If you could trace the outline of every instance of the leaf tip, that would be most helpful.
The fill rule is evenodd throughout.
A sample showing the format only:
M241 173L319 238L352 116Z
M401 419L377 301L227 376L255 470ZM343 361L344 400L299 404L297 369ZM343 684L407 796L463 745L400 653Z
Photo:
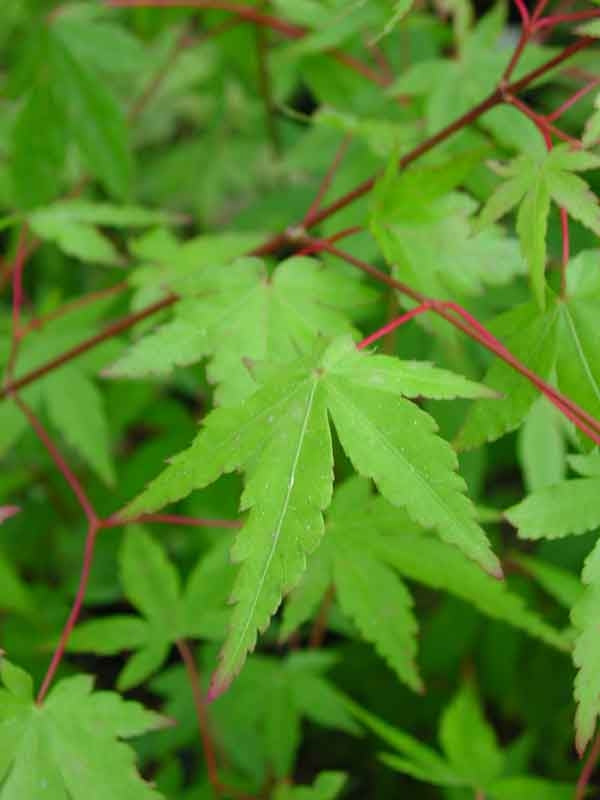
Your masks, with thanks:
M206 698L208 703L212 703L228 690L231 684L231 680L223 679L218 670L213 674L207 694Z
M10 506L0 506L0 524L6 520L16 515L21 511L20 507L16 506L8 505Z

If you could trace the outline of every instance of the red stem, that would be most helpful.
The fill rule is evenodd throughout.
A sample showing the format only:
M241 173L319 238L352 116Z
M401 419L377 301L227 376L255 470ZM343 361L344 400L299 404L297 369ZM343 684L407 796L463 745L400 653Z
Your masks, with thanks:
M515 107L519 110L526 116L533 121L544 138L548 150L552 149L552 142L550 134L553 134L562 140L570 144L575 148L581 148L581 142L575 138L571 137L559 128L553 125L548 118L537 113L516 97L507 96L507 102Z
M196 518L182 515L172 514L143 514L131 519L121 519L117 513L108 518L101 523L102 528L113 528L137 522L146 523L156 523L192 527L211 527L229 529L236 529L242 527L242 522L235 520Z
M515 4L519 12L523 26L523 27L527 27L529 25L530 17L529 12L523 0L515 0Z
M343 139L327 172L322 180L316 195L307 212L301 225L306 228L310 227L311 221L318 211L321 205L322 200L329 189L336 173L348 149L352 136L348 135Z
M589 783L596 768L597 762L600 757L600 732L596 737L582 769L576 786L576 790L574 800L584 800L587 793L587 788Z
M310 244L304 247L295 254L301 256L307 255L319 252L324 249L324 244L332 244L342 239L360 232L364 230L362 226L352 226L341 231L323 240L317 239L313 240Z
M562 104L553 112L546 115L545 119L551 122L556 120L561 116L582 98L595 88L600 85L600 78L596 78L576 92Z
M428 298L407 285L400 282L369 264L333 246L324 245L323 249L355 266L376 279L410 297L421 304L430 302L432 311L443 318L488 349L528 380L541 392L547 396L549 400L583 432L596 443L600 445L600 422L579 406L544 381L535 373L522 363L500 342L463 308L453 303L449 303Z
M591 10L562 14L551 15L536 21L533 27L536 32L540 30L556 26L560 24L567 24L575 22L580 22L600 17L600 9L591 9Z
M357 349L364 349L376 341L392 332L413 318L432 309L432 305L430 301L426 301L402 315L394 319L367 337L357 344Z
M205 761L209 781L216 796L221 797L221 789L215 748L210 731L210 726L205 698L202 688L199 675L194 656L188 643L184 638L175 642L186 669L192 692Z
M69 361L73 360L107 339L116 335L126 330L142 320L175 303L178 298L176 295L168 295L139 311L126 316L105 327L103 330L63 353L59 356L49 361L19 378L6 384L0 391L0 400L8 395L21 389Z
M62 631L59 642L56 648L38 693L36 701L38 705L42 704L64 655L68 641L80 615L86 592L93 560L95 543L99 528L97 524L90 522L86 537L84 555L77 593L67 620Z
M99 300L119 293L129 288L128 282L124 281L107 288L92 292L74 300L66 303L54 311L47 314L31 320L22 328L22 337L33 331L39 331L43 326L56 319L61 317L78 308L82 308Z
M71 469L37 417L32 410L17 394L13 394L13 399L27 419L39 439L45 447L52 459L70 487L84 512L90 526L99 527L100 521L93 506L80 482Z

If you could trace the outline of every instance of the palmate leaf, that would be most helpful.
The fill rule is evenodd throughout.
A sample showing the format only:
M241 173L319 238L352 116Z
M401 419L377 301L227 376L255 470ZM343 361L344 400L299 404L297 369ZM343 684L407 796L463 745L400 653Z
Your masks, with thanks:
M5 800L37 800L41 797L81 800L105 800L108 795L115 800L159 800L162 796L139 777L135 769L135 755L132 749L119 740L132 738L164 726L169 721L133 702L124 701L118 694L107 692L92 693L92 679L86 676L77 676L60 681L50 693L41 707L35 705L31 677L21 670L3 659L0 674L5 688L1 689L0 734L0 799Z
M528 263L533 294L539 307L544 310L546 303L545 273L546 259L546 234L551 199L560 207L566 208L569 215L600 236L600 209L597 198L584 180L577 176L575 172L596 169L600 166L600 157L583 151L577 152L569 150L567 145L560 145L543 155L524 154L515 159L508 168L508 181L499 185L489 198L481 213L480 227L494 222L520 203L517 218L517 228L523 253Z
M435 538L411 521L404 511L392 506L383 498L372 494L366 481L354 477L337 488L326 521L325 542L310 559L306 573L286 601L280 635L285 639L301 625L314 617L329 586L334 585L342 609L355 620L360 635L373 644L402 681L416 690L421 684L415 666L415 623L401 583L390 592L382 592L382 585L373 581L363 586L362 581L337 581L345 566L345 554L351 550L355 562L371 564L375 562L385 572L388 583L390 568L401 577L459 597L493 619L501 620L562 651L568 650L570 645L568 634L554 629L503 582L499 582L462 557L456 549ZM370 624L362 626L352 608L359 603L372 614Z
M251 511L232 551L240 566L233 593L235 608L212 693L222 690L242 666L247 652L254 648L258 632L265 629L283 596L295 586L305 569L307 556L317 548L324 532L323 513L331 501L333 460L328 415L329 411L343 446L358 472L373 479L384 496L396 505L405 506L409 513L496 576L501 574L500 566L474 516L474 508L463 492L466 486L456 473L457 460L449 445L436 435L436 425L431 417L400 396L405 369L400 361L384 356L373 356L356 350L350 338L342 338L319 346L315 353L285 368L266 370L267 382L238 408L214 410L204 421L203 428L189 449L175 456L165 471L125 510L134 515L155 510L215 481L221 473L242 470L246 476L241 508ZM459 377L453 394L474 396L483 393L479 386ZM418 393L418 368L412 367L407 393ZM423 389L427 391L435 374L428 364ZM439 371L440 382L448 388L449 374Z
M311 722L326 730L340 731L353 736L361 736L361 727L347 709L346 699L326 673L337 661L332 652L312 651L294 651L283 657L252 655L230 690L211 704L210 715L225 759L234 766L237 773L250 777L258 788L268 776L282 778L293 773L301 741L303 723ZM164 671L151 682L151 690L165 699L165 714L177 720L177 725L160 738L170 750L181 749L197 734L197 722L190 698L189 680L182 664ZM214 657L203 648L203 671L208 672Z
M508 752L500 750L493 730L485 718L473 687L466 683L457 693L442 715L439 728L440 741L444 755L423 744L417 739L377 717L351 701L347 703L353 714L396 752L381 754L380 759L393 770L409 775L422 782L445 787L463 787L497 800L528 800L534 798L553 800L569 800L573 795L574 786L525 775L514 775Z
M270 277L264 263L258 259L246 258L238 260L226 269L219 269L211 262L183 280L181 288L189 298L178 305L175 319L137 342L107 373L112 376L138 377L148 375L167 375L177 366L190 365L209 355L208 378L218 384L215 401L219 404L234 405L254 390L255 384L242 359L285 363L310 349L318 334L332 336L354 330L347 318L372 302L374 293L362 284L322 267L315 259L293 258L284 261Z
M188 579L185 589L181 591L179 575L164 549L139 525L128 526L120 554L121 583L127 600L140 612L141 616L117 615L89 620L78 625L71 635L67 647L72 652L91 652L103 655L111 655L126 651L135 651L119 675L117 685L120 690L127 690L143 682L163 664L173 643L181 638L190 637L223 640L225 633L228 614L226 603L231 590L233 572L227 556L225 540L201 557Z
M508 237L497 228L474 231L472 219L478 204L467 195L452 190L463 182L482 155L470 152L437 165L411 168L398 174L395 161L390 161L388 168L374 189L371 219L371 229L381 248L383 254L398 278L429 296L452 299L480 294L485 284L498 285L505 283L524 270L517 240Z

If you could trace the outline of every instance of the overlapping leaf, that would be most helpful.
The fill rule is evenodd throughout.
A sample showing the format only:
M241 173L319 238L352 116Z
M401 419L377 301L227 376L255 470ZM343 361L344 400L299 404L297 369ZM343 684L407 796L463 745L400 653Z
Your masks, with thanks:
M559 389L596 418L600 418L600 350L595 324L597 304L600 300L600 283L599 279L600 251L582 251L569 263L567 271L567 291L565 299L552 297L545 312L539 311L531 303L518 306L500 316L489 325L490 330L505 344L512 353L543 379L550 382L554 377ZM495 404L473 403L456 443L462 448L473 447L494 439L516 428L526 416L539 393L532 384L500 360L492 364L484 381L504 396ZM591 444L586 438L582 438L588 448Z
M35 705L32 680L28 674L4 660L0 667L0 675L5 688L1 689L0 738L2 757L0 761L0 799L5 800L38 800L42 796L80 800L104 800L108 795L115 800L159 800L162 796L140 778L135 769L135 752L120 740L132 738L165 725L168 721L155 713L146 710L137 703L125 701L116 693L92 691L92 678L77 676L63 680L54 687L41 707Z
M124 539L120 560L121 579L125 595L142 616L114 615L85 622L78 626L69 640L68 648L75 652L92 652L104 655L111 655L128 650L136 650L117 679L120 690L126 690L142 682L162 665L173 643L182 638L189 637L222 640L225 634L228 614L226 603L231 590L233 571L228 561L225 541L199 561L189 578L185 590L181 591L179 575L164 550L139 526L131 526Z
M461 687L442 715L439 726L439 735L443 755L401 730L387 723L353 703L349 706L358 719L396 751L383 754L380 759L393 770L409 775L419 781L443 787L462 787L497 800L517 800L536 797L552 800L569 800L573 794L573 785L554 782L526 775L514 775L507 752L503 752L499 747L494 730L485 718L475 691L469 683Z
M238 774L247 777L259 788L268 775L284 778L293 772L302 738L302 723L309 722L327 730L338 731L355 736L360 735L361 729L346 707L346 699L326 674L336 662L335 654L314 651L310 652L293 652L282 658L260 654L250 657L241 675L228 692L210 705L210 713L216 734L226 756ZM178 725L165 733L163 740L177 750L196 734L197 721L190 700L189 684L183 665L167 669L151 682L152 691L166 699L165 713L177 720ZM207 672L212 662L206 653L202 666Z
M315 616L329 586L334 586L341 609L355 622L359 635L371 642L403 681L415 690L422 685L415 665L416 645L416 621L411 609L412 602L400 577L454 594L492 618L502 620L559 649L568 650L568 637L550 626L503 583L488 576L451 547L429 535L412 522L404 512L392 506L382 498L373 496L366 481L352 479L337 490L327 518L325 542L311 558L306 572L297 588L290 595L285 605L281 637L287 637L301 625Z
M184 281L188 298L179 304L173 320L137 342L108 372L115 376L167 375L175 366L190 365L209 355L208 378L218 384L216 399L219 404L234 405L254 390L255 384L242 359L286 363L310 349L319 334L329 336L354 331L347 316L358 313L373 299L373 293L362 284L325 269L312 258L292 258L282 263L270 277L262 260L245 258L223 269L211 262Z
M243 469L246 478L241 508L251 511L233 549L234 560L241 562L233 594L235 606L214 690L222 689L239 670L248 651L254 648L258 632L265 628L284 595L293 588L306 568L306 557L318 547L324 531L323 512L331 502L333 458L328 417L330 413L344 449L359 473L372 478L386 499L404 508L424 526L435 528L444 540L455 545L493 574L500 574L499 564L474 516L474 508L464 494L465 484L456 472L456 457L447 443L436 435L434 419L399 395L470 396L482 394L481 386L426 365L421 369L386 356L375 356L356 350L350 339L342 338L288 367L265 370L266 383L239 407L218 409L209 414L191 447L173 458L170 465L126 511L135 514L155 510L215 481L221 473Z
M559 207L565 208L569 215L600 236L600 209L597 199L586 182L575 173L600 167L600 158L588 152L569 150L566 145L559 145L543 156L536 156L528 154L517 157L507 168L508 180L500 185L489 198L481 213L480 224L483 227L496 221L518 204L517 225L522 250L528 264L533 293L540 308L544 309L546 304L545 274L547 254L546 237L551 198Z

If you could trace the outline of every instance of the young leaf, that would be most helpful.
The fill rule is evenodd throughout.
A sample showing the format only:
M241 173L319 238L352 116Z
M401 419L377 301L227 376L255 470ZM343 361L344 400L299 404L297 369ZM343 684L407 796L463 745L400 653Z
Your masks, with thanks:
M600 210L596 196L590 191L587 183L573 173L600 167L600 158L588 153L575 153L570 151L567 145L558 145L544 155L523 155L514 160L509 168L509 180L498 187L489 199L481 214L481 223L493 222L520 202L517 218L517 227L523 252L528 262L533 293L539 307L544 310L546 302L545 277L547 224L551 199L560 207L565 208L569 214L595 233L600 235Z
M165 719L133 702L123 701L119 695L108 692L92 693L92 678L77 676L63 680L54 687L41 708L35 705L31 678L24 672L3 660L0 670L5 689L0 690L3 712L0 724L0 740L2 755L0 778L3 782L0 797L4 800L40 800L40 786L48 797L70 797L74 800L102 800L109 794L115 800L158 800L162 796L141 779L134 767L135 755L132 749L119 740L132 738L165 725Z
M388 375L392 375L397 360L381 356L373 360L375 371L372 376L360 364L373 358L355 349L350 339L342 339L289 367L279 370L239 408L215 410L205 419L203 429L189 449L173 458L170 465L125 512L132 515L155 510L213 482L221 473L243 468L246 476L241 508L250 510L249 518L234 547L233 558L241 563L233 594L236 604L213 692L221 691L241 668L246 652L254 648L258 631L263 630L285 594L293 588L306 568L306 556L315 550L323 534L322 513L329 504L332 490L332 454L327 410L331 415L343 445L359 472L372 476L383 494L394 504L404 506L426 526L435 527L444 539L455 544L494 575L501 569L474 517L474 508L463 493L465 486L456 473L456 458L447 444L435 434L435 422L411 403L395 396L402 384L402 366L390 387L373 379L383 358ZM355 367L359 370L356 382L352 378ZM427 367L427 381L431 376L431 367ZM414 391L414 374L409 389Z
M600 505L597 500L600 489L600 478L581 478L566 481L530 494L522 501L505 512L506 517L512 525L518 529L518 534L521 538L530 539L546 538L551 539L559 538L571 534L581 534L600 526Z
M574 694L577 705L575 721L577 750L582 755L593 736L600 713L600 651L597 632L598 618L600 611L600 545L598 541L586 560L582 573L582 581L585 587L583 595L572 611L571 618L578 635L576 640L573 658L577 671L574 687Z
M269 278L263 261L246 258L237 261L226 269L218 269L213 262L183 281L183 290L191 297L178 305L174 320L137 342L107 373L112 376L168 375L174 367L196 363L208 355L212 356L208 369L208 379L218 384L216 403L234 406L255 389L255 384L243 361L243 356L252 361L290 362L299 354L310 350L319 334L330 336L354 331L346 316L373 301L373 292L362 285L324 268L313 259L293 258L284 261Z
M460 689L450 704L445 710L440 723L439 734L441 746L449 762L464 779L466 784L483 789L500 776L503 766L503 757L492 728L483 715L474 687L470 684L465 684Z

